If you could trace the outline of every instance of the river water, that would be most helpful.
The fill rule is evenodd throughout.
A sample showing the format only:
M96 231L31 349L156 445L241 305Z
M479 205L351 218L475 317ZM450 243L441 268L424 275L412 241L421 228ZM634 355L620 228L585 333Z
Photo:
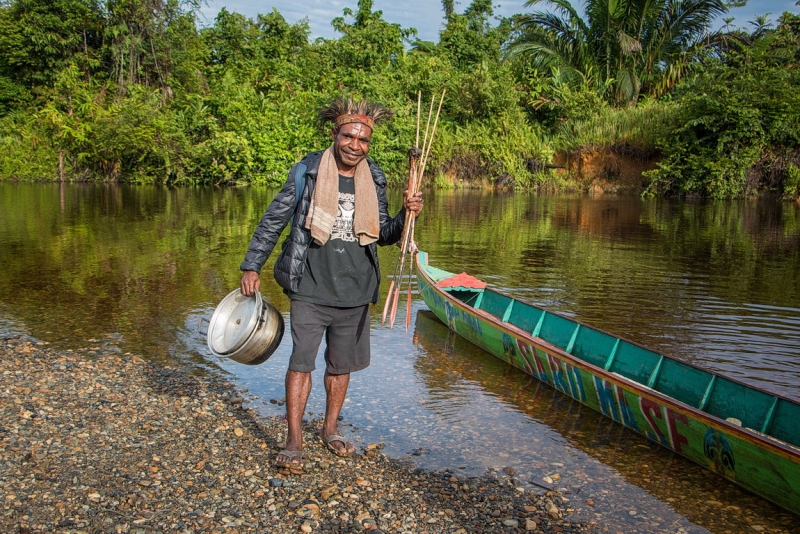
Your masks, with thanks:
M415 237L434 265L455 272L466 271L511 294L690 362L797 400L800 395L800 205L766 200L715 202L641 199L634 197L545 196L467 191L428 192ZM405 330L403 304L394 329L379 325L383 302L373 308L373 365L354 376L343 413L347 433L358 445L385 442L385 453L425 469L451 469L467 477L511 467L521 484L544 491L544 477L558 478L554 485L569 492L577 519L596 521L604 532L795 532L798 518L609 421L453 335L414 298L409 332ZM182 366L195 373L225 372L247 392L249 403L265 415L282 414L283 378L291 347L288 334L273 357L254 368L212 357L197 326L238 283L238 266L254 227L276 190L268 189L163 188L150 186L0 184L0 333L22 332L64 348L136 353L159 363ZM271 262L264 269L261 292L288 318L288 301L271 279ZM399 249L387 246L381 250L384 298ZM309 417L322 417L321 369L314 373L315 387L308 405ZM399 207L399 194L391 193L391 206Z

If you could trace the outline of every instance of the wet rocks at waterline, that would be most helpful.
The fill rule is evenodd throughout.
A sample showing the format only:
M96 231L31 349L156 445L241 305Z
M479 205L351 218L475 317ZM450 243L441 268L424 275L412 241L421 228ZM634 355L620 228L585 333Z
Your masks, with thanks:
M319 421L307 421L304 429L308 459L302 471L279 470L270 465L284 438L284 422L279 418L259 419L242 393L218 376L193 377L175 369L158 367L132 355L107 355L94 346L78 352L50 350L46 344L18 337L0 341L0 513L0 532L361 532L591 532L592 526L571 522L568 498L556 491L526 490L512 483L513 478L500 475L471 478L456 477L451 471L429 473L383 456L379 443L365 447L352 459L333 458L315 439Z

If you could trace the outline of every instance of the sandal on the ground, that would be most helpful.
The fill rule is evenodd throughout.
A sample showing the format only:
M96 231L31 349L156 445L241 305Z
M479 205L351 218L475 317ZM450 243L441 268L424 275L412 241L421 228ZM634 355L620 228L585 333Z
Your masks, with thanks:
M306 457L303 451L297 451L283 450L279 452L274 461L274 466L281 468L302 468L303 462ZM285 461L281 461L278 459L282 456L288 459Z
M352 457L355 453L355 447L352 443L347 441L344 437L338 434L332 434L325 437L319 435L326 448L334 454L340 457ZM344 445L341 449L333 446L332 442L340 442Z

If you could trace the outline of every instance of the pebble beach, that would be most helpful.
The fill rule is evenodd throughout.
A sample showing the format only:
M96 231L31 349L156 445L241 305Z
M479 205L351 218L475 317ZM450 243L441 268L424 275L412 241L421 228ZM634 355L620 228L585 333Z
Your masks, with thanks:
M0 532L138 533L161 532L268 532L282 533L339 532L448 533L498 532L575 533L596 531L595 525L571 521L571 496L543 488L524 488L509 468L479 477L462 477L449 470L429 472L383 455L381 442L362 446L354 458L340 459L324 449L316 436L321 421L304 421L306 463L301 470L278 469L271 464L285 437L285 424L281 417L260 418L237 387L219 374L193 375L181 369L156 365L136 355L104 353L99 348L79 352L51 349L47 343L20 336L5 336L0 344Z

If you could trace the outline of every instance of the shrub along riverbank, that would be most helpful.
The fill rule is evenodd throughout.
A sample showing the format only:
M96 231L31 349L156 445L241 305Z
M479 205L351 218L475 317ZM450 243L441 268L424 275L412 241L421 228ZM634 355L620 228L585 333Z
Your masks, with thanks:
M767 191L791 199L800 195L800 69L800 17L786 12L775 25L763 20L749 31L729 30L708 34L713 19L725 12L721 1L682 3L683 25L655 45L651 33L661 31L669 6L661 1L652 13L633 1L630 12L614 13L614 41L574 32L560 35L533 14L497 20L490 0L473 0L460 15L445 1L445 24L438 43L418 41L414 31L388 21L365 0L332 22L340 38L310 40L306 21L290 24L275 10L252 19L223 9L210 27L197 28L197 1L8 0L0 8L0 180L96 180L178 184L282 183L288 167L306 152L328 144L330 136L315 120L316 109L341 94L380 101L396 111L396 120L376 130L372 151L396 185L404 180L407 150L414 142L418 91L426 100L448 90L427 175L437 187L480 184L551 190L590 187L594 177L614 182L624 173L612 164L557 172L549 164L579 160L586 152L633 158L649 171L633 185L648 194L698 194L717 198L746 196ZM591 11L580 21L561 9L555 13L576 28L600 28L606 19ZM565 36L579 41L582 57L565 53L577 48Z

